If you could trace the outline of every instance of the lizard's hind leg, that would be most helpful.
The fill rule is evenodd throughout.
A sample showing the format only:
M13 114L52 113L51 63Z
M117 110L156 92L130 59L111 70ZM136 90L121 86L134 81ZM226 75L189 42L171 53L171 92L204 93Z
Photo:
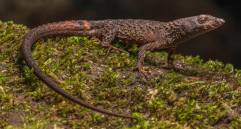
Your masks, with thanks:
M116 31L114 30L112 30L107 33L103 35L101 43L100 43L103 47L108 48L108 50L107 55L111 49L116 50L120 52L124 52L127 53L125 50L118 48L112 45L111 42L115 39L116 33Z
M174 64L174 60L173 56L176 52L176 47L172 47L174 48L170 48L168 51L167 64L167 68L169 69L173 69L175 67Z
M157 42L154 42L146 44L141 47L139 52L138 55L138 59L137 68L140 75L140 76L145 78L145 80L148 76L143 70L144 61L145 57L145 53L148 51L152 51L156 49L160 49L161 47L161 43Z

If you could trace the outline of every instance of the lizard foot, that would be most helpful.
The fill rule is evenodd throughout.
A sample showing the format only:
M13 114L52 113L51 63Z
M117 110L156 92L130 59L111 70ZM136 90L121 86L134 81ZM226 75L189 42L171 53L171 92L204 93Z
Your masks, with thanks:
M163 67L161 67L168 70L175 69L176 69L174 65L168 65Z
M111 50L114 50L119 52L128 53L128 52L122 49L115 47L111 45L112 46L108 46L107 55L109 54Z
M167 66L161 67L168 70L174 70L178 71L179 70L184 69L184 65L179 63L174 64L176 65L172 64L167 64Z
M136 67L135 69L134 67L134 71L136 71L139 78L146 80L147 80L148 76L146 72L140 68Z
M138 73L139 77L145 80L147 80L148 77L146 76L148 76L147 73L146 73L143 71L138 71Z

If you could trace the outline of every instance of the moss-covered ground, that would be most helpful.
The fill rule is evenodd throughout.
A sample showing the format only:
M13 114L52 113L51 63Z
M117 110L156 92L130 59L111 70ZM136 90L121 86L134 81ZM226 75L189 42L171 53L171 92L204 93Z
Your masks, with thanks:
M194 57L178 55L175 55L175 64L178 69L174 70L162 69L166 64L167 53L163 52L152 52L147 54L145 69L149 76L148 80L139 79L136 74L135 69L138 47L134 45L124 45L119 41L115 41L115 45L129 51L130 54L112 51L107 54L107 50L99 45L97 41L83 37L58 37L45 39L38 41L34 47L32 55L42 69L55 80L59 83L60 86L71 94L85 100L94 105L118 113L133 115L137 119L132 121L125 119L107 116L92 111L77 105L65 99L51 90L37 78L29 68L21 62L20 54L19 50L23 36L29 29L22 25L18 25L11 22L0 22L0 128L11 129L19 128L30 129L38 129L53 128L57 129L68 128L82 129L86 128L101 129L99 128L114 129L157 129L168 128L180 129L203 128L230 128L241 129L241 70L236 69L230 64L223 64L222 62L209 60L205 62L198 56Z

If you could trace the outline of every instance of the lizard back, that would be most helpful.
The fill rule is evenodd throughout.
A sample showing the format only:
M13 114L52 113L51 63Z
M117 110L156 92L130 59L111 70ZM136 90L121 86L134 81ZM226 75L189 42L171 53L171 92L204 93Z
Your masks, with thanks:
M114 20L110 20L96 21L92 21L93 25L96 26L100 27L103 22L102 29L102 34L108 33L111 30L115 29L116 37L117 38L126 41L135 41L136 43L143 44L155 41L158 35L162 29L165 22L153 21L149 20L133 19L118 19Z

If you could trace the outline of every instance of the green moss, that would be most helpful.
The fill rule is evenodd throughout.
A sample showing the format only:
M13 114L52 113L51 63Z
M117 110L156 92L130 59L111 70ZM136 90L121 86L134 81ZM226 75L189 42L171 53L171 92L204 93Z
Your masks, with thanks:
M34 75L32 70L19 62L20 56L19 52L22 39L24 35L28 30L25 26L15 24L12 22L0 22L0 111L0 128L77 128L118 128L127 129L172 128L176 129L189 128L241 128L241 115L240 111L241 99L241 70L234 68L232 64L225 64L221 62L212 60L205 62L198 56L194 57L190 56L175 55L175 64L179 66L177 70L160 69L166 65L167 56L167 52L149 52L146 59L145 70L150 78L146 81L140 80L137 75L135 69L137 59L138 48L136 44L126 45L119 41L115 41L114 45L124 49L130 53L123 53L112 50L107 54L108 50L100 46L97 41L89 39L85 37L62 37L50 38L38 41L35 45L32 53L34 58L45 73L49 75L65 90L70 94L85 100L94 105L117 113L130 114L137 119L132 121L124 119L107 116L97 113L72 103L57 94L47 87Z

